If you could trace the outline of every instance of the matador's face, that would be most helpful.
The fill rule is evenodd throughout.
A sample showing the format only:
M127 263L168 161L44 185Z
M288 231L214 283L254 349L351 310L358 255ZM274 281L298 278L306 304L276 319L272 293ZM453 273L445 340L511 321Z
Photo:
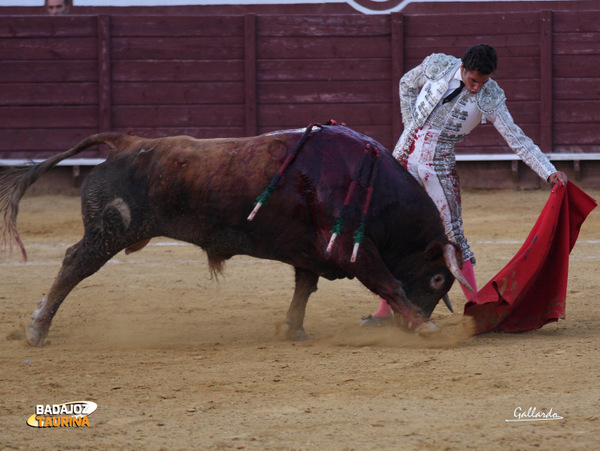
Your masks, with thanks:
M468 91L473 94L476 94L490 78L490 74L483 74L476 70L467 71L461 64L461 77Z

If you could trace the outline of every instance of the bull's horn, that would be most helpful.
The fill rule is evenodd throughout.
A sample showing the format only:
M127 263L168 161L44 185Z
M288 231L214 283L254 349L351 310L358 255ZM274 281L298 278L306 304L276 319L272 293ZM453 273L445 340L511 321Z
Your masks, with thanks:
M448 268L454 277L465 287L474 294L474 290L463 276L459 267L456 255L456 248L451 244L446 244L444 247L444 256L446 264Z
M445 294L443 297L443 300L445 304L451 313L454 313L454 311L448 295L449 294Z

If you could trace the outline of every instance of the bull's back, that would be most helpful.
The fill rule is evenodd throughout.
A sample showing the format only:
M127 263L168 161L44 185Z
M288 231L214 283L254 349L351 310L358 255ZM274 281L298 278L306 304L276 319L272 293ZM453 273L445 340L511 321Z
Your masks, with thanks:
M262 239L263 234L260 229L273 212L269 208L251 225L246 219L259 195L280 167L289 151L302 133L292 132L265 137L200 140L185 136L171 137L149 140L131 137L89 175L83 189L83 207L85 221L94 227L103 221L102 210L119 198L130 211L131 229L142 231L135 239L146 239L159 234L195 243L204 247L211 241L224 241L217 235L229 234L229 241L236 242L235 233L249 234L258 229L257 239ZM270 206L278 208L280 193L278 189ZM275 233L280 222L270 224L270 230ZM245 241L243 252L249 253L248 239Z
M265 172L272 163L267 155L258 144L252 145L253 138L200 140L185 136L179 136L148 140L140 138L128 142L126 146L111 154L103 164L93 170L87 182L88 186L104 185L112 187L113 195L122 195L127 196L145 205L152 205L155 210L177 210L182 211L195 205L204 208L213 204L222 205L231 203L247 195L248 191L256 191L265 181ZM87 189L93 192L98 189Z
M281 176L269 199L250 223L247 218L259 196L278 172L302 136L303 130L279 132L249 138L200 140L183 136L151 140L133 139L89 175L85 204L108 203L119 197L131 208L132 228L140 231L136 239L162 235L195 243L225 257L242 253L294 263L294 255L304 255L305 261L322 259L332 226L341 213L351 182L356 179L357 187L353 199L346 208L346 234L350 236L359 224L376 155L380 154L380 166L373 184L374 194L369 210L369 221L384 246L395 230L389 226L399 222L411 223L411 205L421 204L422 190L381 145L369 138L345 127L337 126L314 130ZM368 144L372 147L368 157L361 162ZM104 199L97 200L98 192L104 193ZM382 232L381 223L388 227Z

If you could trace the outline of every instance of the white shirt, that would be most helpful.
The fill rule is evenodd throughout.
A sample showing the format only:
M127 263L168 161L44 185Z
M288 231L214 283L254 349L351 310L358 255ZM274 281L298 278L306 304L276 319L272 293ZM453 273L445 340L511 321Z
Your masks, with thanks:
M449 80L448 87L447 91L445 93L440 100L440 103L450 94L457 88L459 87L462 80L460 66L459 66L452 79Z

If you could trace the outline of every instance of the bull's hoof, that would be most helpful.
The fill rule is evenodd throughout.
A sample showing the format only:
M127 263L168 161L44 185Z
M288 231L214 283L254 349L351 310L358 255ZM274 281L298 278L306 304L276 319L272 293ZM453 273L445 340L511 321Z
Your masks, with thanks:
M28 340L29 345L39 347L43 346L45 339L47 335L47 331L41 331L36 328L35 324L31 324L26 327L27 342Z
M439 329L432 320L428 320L418 325L414 330L414 332L420 335L426 335L434 333L439 331Z
M289 338L293 341L302 341L309 340L310 338L308 334L302 329L298 329L300 330L289 330L287 334Z

